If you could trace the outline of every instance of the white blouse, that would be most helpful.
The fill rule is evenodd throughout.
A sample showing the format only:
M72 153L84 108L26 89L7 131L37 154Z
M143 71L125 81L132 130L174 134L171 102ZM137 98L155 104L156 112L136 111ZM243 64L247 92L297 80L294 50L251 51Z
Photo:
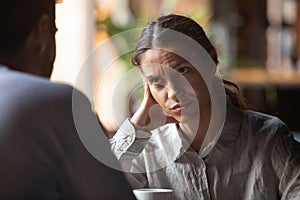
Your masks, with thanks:
M136 129L127 118L111 140L112 150L120 162L124 171L128 172L126 177L134 188L148 187L153 188L169 188L174 190L175 199L187 200L200 199L208 200L213 199L255 199L259 200L266 199L300 199L300 145L295 140L285 124L275 117L252 111L243 111L236 108L228 102L225 124L220 137L216 137L217 141L210 141L209 146L199 153L192 150L174 124L168 124L150 132Z

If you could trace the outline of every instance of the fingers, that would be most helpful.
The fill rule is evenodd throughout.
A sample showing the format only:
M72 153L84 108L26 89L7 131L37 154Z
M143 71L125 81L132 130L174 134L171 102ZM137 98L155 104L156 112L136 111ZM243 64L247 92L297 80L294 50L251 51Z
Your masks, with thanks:
M152 96L150 90L148 83L144 82L144 98L150 96L148 95Z
M143 127L144 130L152 130L157 128L165 124L172 123L179 123L177 120L172 117L167 115L163 110L163 109L155 100L152 94L148 83L144 81L144 97L142 102L140 106L136 112L131 119L131 122L138 127Z
M132 116L131 121L134 125L142 127L146 126L151 120L149 114L149 110L150 110L152 106L156 104L156 102L152 96L152 95L149 88L148 83L147 84L144 80L144 97L141 104L135 114Z
M157 104L157 102L156 101L152 95L150 88L148 83L144 83L144 97L143 102L145 107L146 106L148 108L155 104Z

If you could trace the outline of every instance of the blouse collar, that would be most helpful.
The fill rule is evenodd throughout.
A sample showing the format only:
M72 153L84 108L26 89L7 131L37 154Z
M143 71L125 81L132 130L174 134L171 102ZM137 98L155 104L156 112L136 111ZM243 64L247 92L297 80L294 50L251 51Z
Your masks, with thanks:
M161 141L158 145L156 150L152 153L156 154L156 157L160 158L166 162L174 161L181 157L185 152L189 151L193 151L190 147L190 145L187 141L183 136L182 132L177 128L176 124L168 124L152 131L152 136L150 140L154 140L152 144L157 143L157 141ZM207 143L207 145L201 149L199 153L199 157L202 158L207 157L216 145L226 146L226 148L232 148L234 142L239 130L241 122L241 111L232 104L230 100L227 101L227 106L225 122L220 134L215 133ZM161 165L166 165L167 163L162 162Z

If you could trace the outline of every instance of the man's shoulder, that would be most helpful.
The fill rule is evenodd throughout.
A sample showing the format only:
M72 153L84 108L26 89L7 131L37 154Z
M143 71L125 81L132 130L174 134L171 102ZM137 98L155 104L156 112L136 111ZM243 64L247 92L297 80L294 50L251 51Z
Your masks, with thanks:
M29 98L41 98L45 97L49 98L61 96L68 96L72 95L74 88L71 86L65 84L53 82L46 78L35 76L30 74L13 71L8 71L4 73L0 73L0 85L2 96L7 96L14 95L15 97L22 96Z
M31 109L33 111L38 109L42 112L43 111L54 109L70 109L75 94L82 94L76 90L71 86L65 84L59 83L55 83L46 78L41 77L32 75L26 73L22 73L13 71L9 71L5 73L0 73L0 105L3 109L2 112L10 111L12 110L20 112Z

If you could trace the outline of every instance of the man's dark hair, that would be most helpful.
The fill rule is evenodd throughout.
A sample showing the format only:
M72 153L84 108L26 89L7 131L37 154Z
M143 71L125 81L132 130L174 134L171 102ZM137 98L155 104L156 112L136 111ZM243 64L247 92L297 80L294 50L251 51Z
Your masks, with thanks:
M2 0L0 4L0 53L10 54L17 51L21 48L33 27L38 21L43 14L49 14L51 17L55 3L55 0Z

